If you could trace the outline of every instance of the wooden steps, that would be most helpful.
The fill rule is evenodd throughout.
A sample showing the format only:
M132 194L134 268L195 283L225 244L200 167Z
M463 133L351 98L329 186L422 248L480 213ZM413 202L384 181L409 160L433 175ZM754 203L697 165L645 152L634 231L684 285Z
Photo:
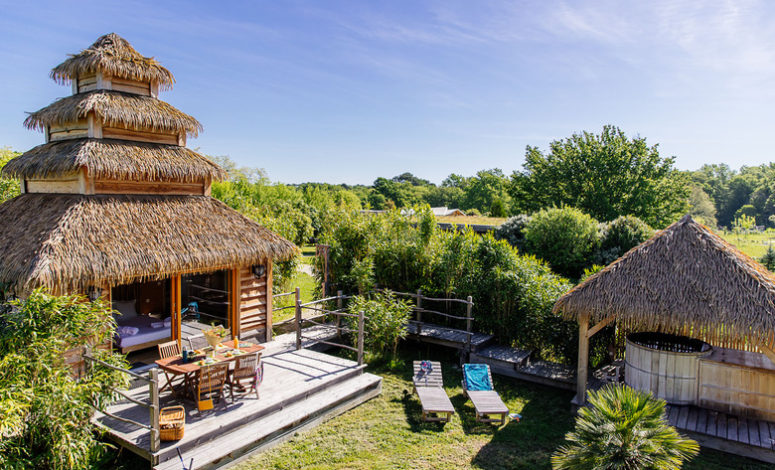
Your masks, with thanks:
M576 384L576 372L574 368L552 362L530 359L531 352L499 345L492 345L471 354L469 361L475 363L489 364L493 373L532 382L569 390L575 390Z
M248 454L263 451L288 439L297 432L309 429L327 420L345 412L381 394L381 378L371 374L363 374L346 382L331 386L301 401L297 401L259 419L252 420L244 425L221 434L204 444L182 451L184 461L188 463L193 457L196 470L205 470L223 465ZM153 468L160 470L180 470L180 462L175 451L173 458L163 461Z
M416 341L444 346L462 350L467 347L468 333L464 330L456 329L428 323L421 323L418 334L418 322L410 322L407 328L407 337ZM471 347L472 351L477 351L487 346L494 340L494 336L487 334L474 332L471 338Z

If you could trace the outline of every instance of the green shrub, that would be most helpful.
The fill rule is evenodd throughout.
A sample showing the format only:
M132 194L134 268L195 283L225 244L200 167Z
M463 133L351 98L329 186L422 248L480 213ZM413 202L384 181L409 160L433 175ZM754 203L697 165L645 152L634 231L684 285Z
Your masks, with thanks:
M775 249L770 245L767 250L767 251L759 260L760 263L766 267L769 271L775 271Z
M574 430L566 435L567 444L559 449L551 458L554 470L590 470L597 469L648 470L679 470L684 462L698 453L699 447L695 441L683 437L666 421L664 400L656 399L649 393L638 391L623 385L616 385L589 392L589 406L580 409Z
M351 299L348 309L349 313L356 314L363 312L365 316L364 327L364 344L367 351L376 356L381 357L390 351L390 356L394 358L399 340L405 337L407 332L407 325L412 307L408 302L397 298L390 290L376 293L370 296L357 296ZM353 317L348 317L350 328L354 330L357 329L357 319Z
M503 239L516 248L521 251L524 249L525 237L525 229L531 218L526 214L522 214L511 217L501 225L495 229L493 233L496 239Z
M101 302L88 302L81 296L54 297L36 290L25 300L14 301L0 318L0 409L4 410L0 416L0 467L14 469L75 469L88 468L91 461L98 457L103 445L97 441L89 421L92 414L91 404L102 408L113 398L109 388L126 386L126 376L110 369L94 365L90 374L78 381L73 377L71 368L65 361L64 352L88 344L103 344L112 340L115 324L108 304ZM123 356L96 348L92 354L96 357L117 366L126 367Z
M621 216L610 222L600 224L601 243L600 254L597 260L599 264L606 265L615 260L631 249L652 237L655 231L647 224L640 219L634 216Z
M546 261L557 272L565 276L576 279L580 277L584 268L592 264L600 246L599 223L590 216L574 208L564 207L558 208L544 209L534 214L525 228L525 245L528 252Z

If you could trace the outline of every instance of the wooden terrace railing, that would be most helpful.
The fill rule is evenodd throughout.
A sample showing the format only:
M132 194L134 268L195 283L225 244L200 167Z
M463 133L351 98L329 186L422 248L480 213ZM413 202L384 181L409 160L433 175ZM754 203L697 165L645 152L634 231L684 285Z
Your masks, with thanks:
M148 371L147 376L136 373L107 363L95 358L91 354L91 349L87 347L83 357L87 365L87 374L95 364L104 367L126 374L133 380L138 380L148 384L149 397L148 402L143 401L128 395L125 391L110 387L111 392L131 402L149 410L150 424L146 424L116 415L93 405L91 405L95 410L110 418L144 429L148 430L150 434L149 447L149 456L159 451L160 447L159 418L159 386L158 369L154 368Z

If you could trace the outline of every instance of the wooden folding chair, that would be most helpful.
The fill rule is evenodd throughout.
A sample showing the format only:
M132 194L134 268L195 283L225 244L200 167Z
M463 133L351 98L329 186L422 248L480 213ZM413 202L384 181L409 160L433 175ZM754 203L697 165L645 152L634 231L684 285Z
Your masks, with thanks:
M467 369L470 364L464 364L463 369L464 377L462 381L463 393L471 400L474 405L476 414L476 421L484 423L496 423L504 425L509 411L499 395L492 387L493 382L490 367L486 364L480 364L486 368L488 380L490 385L488 390L468 390L466 378ZM491 418L491 416L500 416L497 418Z
M163 343L157 345L160 359L163 359L168 357L180 355L181 351L178 342L173 340L169 342ZM185 381L185 376L180 383L173 383L180 375L178 374L171 374L165 370L164 372L166 380L166 384L158 390L161 392L169 388L174 394L175 392L174 387L181 384Z
M448 396L443 388L443 380L440 362L420 361L413 361L413 382L415 391L419 397L422 409L422 420L432 422L449 422L455 411L453 406Z
M234 388L239 389L244 396L254 391L258 400L260 398L258 388L263 378L263 364L260 360L261 352L254 353L236 358L234 369L229 372L228 382L231 400L234 401ZM243 381L246 381L251 387L246 390Z
M227 361L209 366L203 366L199 371L195 379L196 387L195 399L198 409L202 411L212 408L213 402L219 402L223 394L223 390L229 370L229 365Z
M198 334L187 337L186 339L189 345L189 348L192 350L202 349L209 346L203 334Z

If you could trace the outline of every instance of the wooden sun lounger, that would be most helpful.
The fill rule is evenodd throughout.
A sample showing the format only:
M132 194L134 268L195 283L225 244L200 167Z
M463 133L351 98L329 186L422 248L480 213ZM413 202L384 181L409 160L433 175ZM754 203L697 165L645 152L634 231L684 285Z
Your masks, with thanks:
M509 411L497 392L493 390L479 391L471 391L467 390L465 378L463 379L462 384L464 394L471 400L474 405L476 413L476 421L484 423L498 423L501 425L505 424ZM489 365L487 365L488 376L491 384L494 384ZM491 416L496 416L500 414L500 418L491 418Z
M421 361L413 361L413 380L414 388L420 400L422 408L422 420L430 422L449 422L455 410L449 398L443 388L443 381L441 369L441 364L438 362L431 362L431 372L426 375L421 369Z

